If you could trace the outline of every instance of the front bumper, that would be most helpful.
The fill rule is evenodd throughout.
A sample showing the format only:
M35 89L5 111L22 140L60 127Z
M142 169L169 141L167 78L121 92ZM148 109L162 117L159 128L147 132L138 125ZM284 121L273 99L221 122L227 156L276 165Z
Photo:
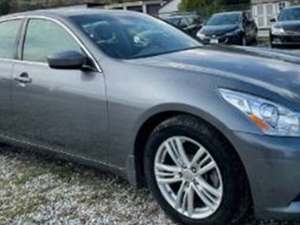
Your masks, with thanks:
M239 132L235 132L232 138L233 144L238 151L246 170L248 176L254 204L255 213L258 218L269 219L300 219L300 138L289 138L273 137L261 135L256 135Z
M203 38L200 39L200 41L204 44L215 44L219 43L220 44L225 44L240 45L242 41L241 36L240 34L236 34L234 35L225 35L213 37L211 36L207 36ZM217 39L217 43L216 42Z
M279 46L300 46L300 34L298 35L271 35L271 41L272 45Z

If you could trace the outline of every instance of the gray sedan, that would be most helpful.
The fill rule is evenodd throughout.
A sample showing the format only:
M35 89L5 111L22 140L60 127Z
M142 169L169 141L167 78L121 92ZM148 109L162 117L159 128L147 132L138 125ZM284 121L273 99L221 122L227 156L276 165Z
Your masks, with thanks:
M183 224L194 224L219 225L239 220L252 208L258 218L299 218L300 211L300 59L295 55L251 48L225 47L204 47L187 35L163 22L141 14L118 11L81 10L56 10L31 12L6 16L0 19L0 136L2 142L23 145L117 173L137 187L147 186L163 209L175 220Z

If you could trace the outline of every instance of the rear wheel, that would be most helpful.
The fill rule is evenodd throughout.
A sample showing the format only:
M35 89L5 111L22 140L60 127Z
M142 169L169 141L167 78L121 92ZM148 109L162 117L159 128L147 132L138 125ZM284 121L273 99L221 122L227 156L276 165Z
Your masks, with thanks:
M230 151L228 144L222 140L213 128L193 117L185 116L179 116L163 123L155 129L150 138L147 145L144 161L146 178L148 185L154 196L162 207L175 221L190 225L198 224L215 225L220 225L228 223L235 218L240 217L238 208L241 206L241 201L244 191L239 190L241 187L242 175L240 171L240 164Z

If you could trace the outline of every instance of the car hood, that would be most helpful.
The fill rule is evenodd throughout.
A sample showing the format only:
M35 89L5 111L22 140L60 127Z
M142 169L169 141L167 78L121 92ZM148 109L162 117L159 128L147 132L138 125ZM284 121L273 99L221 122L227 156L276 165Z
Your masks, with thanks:
M285 97L296 99L300 103L300 56L286 52L277 50L253 48L251 47L224 47L213 46L209 47L205 47L147 58L135 60L135 63L156 67L160 67L202 74L207 74L240 81L264 88Z
M239 25L223 25L213 26L207 25L203 27L200 32L208 36L216 35L217 36L222 35L226 33L231 32L239 28Z
M281 27L284 28L285 31L297 32L300 33L300 21L281 21L283 22L278 22L273 26L277 27Z

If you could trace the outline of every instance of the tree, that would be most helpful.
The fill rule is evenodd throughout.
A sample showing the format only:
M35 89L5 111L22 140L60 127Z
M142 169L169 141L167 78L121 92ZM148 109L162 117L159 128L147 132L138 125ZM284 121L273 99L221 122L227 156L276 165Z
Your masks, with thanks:
M10 11L10 0L0 0L0 15L8 14Z
M195 11L202 15L204 17L210 16L212 14L219 11L223 10L226 6L230 5L243 4L247 4L251 1L249 0L182 0L181 4L179 6L179 10L182 11L190 12L191 11Z
M182 0L181 4L179 6L179 10L182 11L190 12L193 11L197 12L203 16L204 17L206 17L223 8L225 3L224 4L224 0Z

